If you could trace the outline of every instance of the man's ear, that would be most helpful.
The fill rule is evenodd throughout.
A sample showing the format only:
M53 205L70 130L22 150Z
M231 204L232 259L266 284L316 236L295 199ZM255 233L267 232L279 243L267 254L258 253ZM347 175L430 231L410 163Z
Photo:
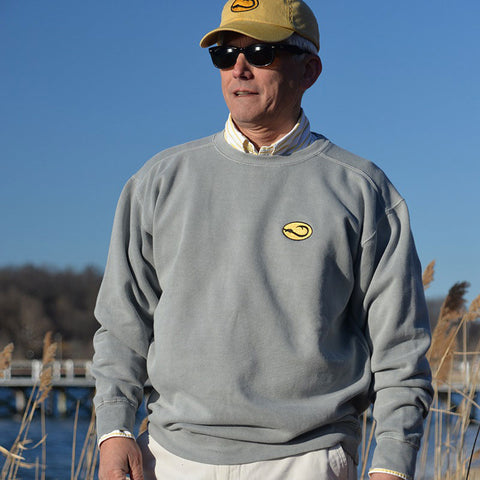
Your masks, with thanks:
M309 54L306 60L304 66L304 72L303 85L305 90L311 87L316 81L320 75L322 71L322 63L318 55Z

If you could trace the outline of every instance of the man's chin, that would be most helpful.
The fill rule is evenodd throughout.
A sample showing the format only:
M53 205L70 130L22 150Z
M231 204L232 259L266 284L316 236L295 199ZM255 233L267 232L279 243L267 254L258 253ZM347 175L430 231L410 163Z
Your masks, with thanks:
M231 112L232 119L238 128L247 127L251 128L257 126L261 126L264 130L271 122L264 114L260 114L252 112Z

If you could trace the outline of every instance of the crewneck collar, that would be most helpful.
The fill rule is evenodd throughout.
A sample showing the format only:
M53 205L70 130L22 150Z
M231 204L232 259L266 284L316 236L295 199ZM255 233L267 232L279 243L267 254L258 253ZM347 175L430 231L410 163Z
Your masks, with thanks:
M226 141L224 132L220 132L212 136L212 141L216 149L226 158L237 163L258 166L270 166L289 165L299 163L308 160L314 156L318 155L326 149L330 143L328 139L317 133L311 132L313 141L310 145L288 155L272 154L274 155L253 155L237 149L233 147Z

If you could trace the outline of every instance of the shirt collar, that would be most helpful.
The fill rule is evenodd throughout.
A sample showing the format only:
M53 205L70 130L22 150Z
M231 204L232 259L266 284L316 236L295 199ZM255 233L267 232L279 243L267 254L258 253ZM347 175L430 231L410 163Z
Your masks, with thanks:
M291 131L270 146L263 146L258 150L239 130L236 126L230 113L225 125L224 135L226 142L234 148L243 152L258 155L289 155L311 144L315 139L310 130L310 124L302 109L298 121Z

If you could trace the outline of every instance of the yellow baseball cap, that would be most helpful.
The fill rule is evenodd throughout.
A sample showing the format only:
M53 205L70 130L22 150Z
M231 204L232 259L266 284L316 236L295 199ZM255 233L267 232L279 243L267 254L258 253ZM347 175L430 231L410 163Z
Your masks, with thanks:
M212 45L218 42L219 32L232 31L263 41L271 43L283 41L295 33L313 42L319 50L319 33L317 21L311 9L301 0L228 0L223 9L220 26L204 36L200 42L200 46L204 48Z

